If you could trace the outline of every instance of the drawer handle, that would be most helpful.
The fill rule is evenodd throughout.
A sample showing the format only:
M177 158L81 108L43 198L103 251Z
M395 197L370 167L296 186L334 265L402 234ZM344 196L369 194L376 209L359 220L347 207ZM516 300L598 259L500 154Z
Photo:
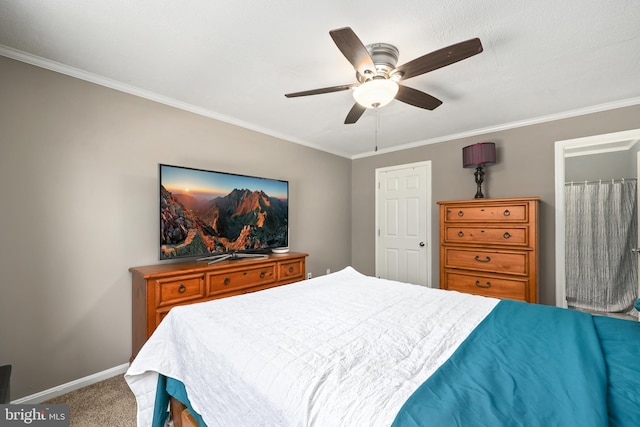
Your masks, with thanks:
M510 212L507 208L503 213L504 216L510 216Z
M288 273L293 273L294 271L294 270L293 266L290 266L288 270L290 272Z
M178 292L181 293L181 294L186 292L186 286L184 284L180 284L179 289L178 287Z
M465 234L461 231L460 231L457 233L458 237L463 237L464 235Z
M503 235L504 239L509 239L511 236L509 232L505 232Z
M261 271L260 274L260 278L264 278L266 274L266 273L265 271Z
M485 288L486 289L491 287L491 282L487 281L486 284L483 285L478 279L475 283L476 286L481 288Z
M461 209L458 213L459 218L460 217L463 217L464 215L464 213Z
M491 260L492 259L488 256L485 256L485 259L479 259L481 258L477 255L476 254L475 259L476 261L481 262L490 262Z
M225 277L223 282L225 286L226 285L229 285L230 283L230 279L229 277Z

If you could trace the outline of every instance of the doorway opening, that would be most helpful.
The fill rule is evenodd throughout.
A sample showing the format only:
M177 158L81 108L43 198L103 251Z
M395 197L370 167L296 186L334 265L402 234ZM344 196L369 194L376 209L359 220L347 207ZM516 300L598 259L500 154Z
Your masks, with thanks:
M567 268L567 249L570 253L573 242L567 242L567 233L574 225L568 221L567 194L566 185L571 185L571 181L575 179L576 161L582 171L592 169L588 164L595 164L600 160L616 155L620 158L625 158L624 162L630 164L627 169L621 167L613 173L621 174L628 176L604 176L594 181L584 179L588 183L580 182L575 185L599 185L606 179L621 182L622 178L637 179L640 162L636 161L640 151L640 129L626 131L556 142L555 147L556 227L556 306L567 308L572 305L568 300L576 297L574 290L569 290L570 295L566 294L569 286L567 272L573 276L575 266ZM632 265L634 277L637 277L638 264L637 255L633 255ZM640 293L640 289L636 283L636 298ZM620 165L614 163L614 169ZM588 311L597 311L602 314L599 310L594 309ZM637 214L634 220L637 225ZM576 278L570 277L569 282ZM629 251L638 248L628 248Z

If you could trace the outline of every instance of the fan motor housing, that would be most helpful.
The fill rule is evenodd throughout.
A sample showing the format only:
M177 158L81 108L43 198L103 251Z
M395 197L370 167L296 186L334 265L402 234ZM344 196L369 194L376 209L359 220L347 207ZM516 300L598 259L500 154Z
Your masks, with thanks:
M365 46L373 61L376 69L376 76L382 76L382 77L389 78L389 73L395 69L399 55L399 50L393 45L385 43L373 43ZM374 76L361 76L359 80L364 81L374 77Z

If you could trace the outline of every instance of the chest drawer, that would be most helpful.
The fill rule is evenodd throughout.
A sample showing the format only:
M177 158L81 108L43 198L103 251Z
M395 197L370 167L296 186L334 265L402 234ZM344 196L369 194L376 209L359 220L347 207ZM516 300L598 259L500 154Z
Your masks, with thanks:
M211 273L207 274L208 288L208 295L214 294L231 290L268 284L276 281L276 263L238 270L233 270L222 272Z
M304 279L304 275L305 269L303 262L300 260L293 260L295 261L285 262L281 263L279 267L279 280L284 281L296 281Z
M523 222L527 221L527 204L514 204L512 205L463 206L450 206L446 208L445 217L445 221L450 222L463 222L472 221L495 222Z
M448 268L456 268L469 269L490 272L498 272L508 274L517 274L524 275L528 274L528 254L524 251L520 252L496 251L477 249L444 248L445 255L444 266Z
M527 294L528 279L510 279L500 278L493 276L487 276L479 274L468 274L456 272L445 271L444 286L445 289L497 298L504 298L523 301L527 300Z
M489 244L494 244L520 246L528 246L528 239L529 233L527 227L491 227L469 226L445 226L444 239L446 243L466 243Z
M203 297L205 295L204 274L200 273L199 274L187 275L156 280L157 291L156 293L158 307L169 305Z

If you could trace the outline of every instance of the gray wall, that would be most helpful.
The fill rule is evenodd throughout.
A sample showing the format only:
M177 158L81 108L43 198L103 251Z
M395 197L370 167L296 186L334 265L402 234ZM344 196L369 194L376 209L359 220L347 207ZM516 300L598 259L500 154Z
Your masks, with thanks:
M350 160L294 144L15 61L0 56L0 201L1 242L0 247L0 364L13 364L12 401L128 362L131 352L131 285L128 267L157 263L158 227L158 162L290 180L291 250L309 253L307 268L316 276L348 266L351 256Z
M576 181L611 180L611 179L630 178L636 177L636 153L633 147L630 150L569 157L565 158L565 182Z
M375 274L375 238L374 234L375 216L375 202L374 181L376 168L428 160L432 160L432 201L433 286L437 287L439 283L439 213L436 201L447 200L472 199L475 194L473 169L462 169L462 147L476 142L493 141L497 147L497 164L488 167L483 190L486 197L496 198L503 197L537 196L541 197L539 243L540 247L539 278L539 299L541 303L555 305L555 230L554 145L556 141L632 129L640 127L640 106L625 108L492 133L470 138L459 139L381 155L354 160L352 167L352 266L365 274Z

